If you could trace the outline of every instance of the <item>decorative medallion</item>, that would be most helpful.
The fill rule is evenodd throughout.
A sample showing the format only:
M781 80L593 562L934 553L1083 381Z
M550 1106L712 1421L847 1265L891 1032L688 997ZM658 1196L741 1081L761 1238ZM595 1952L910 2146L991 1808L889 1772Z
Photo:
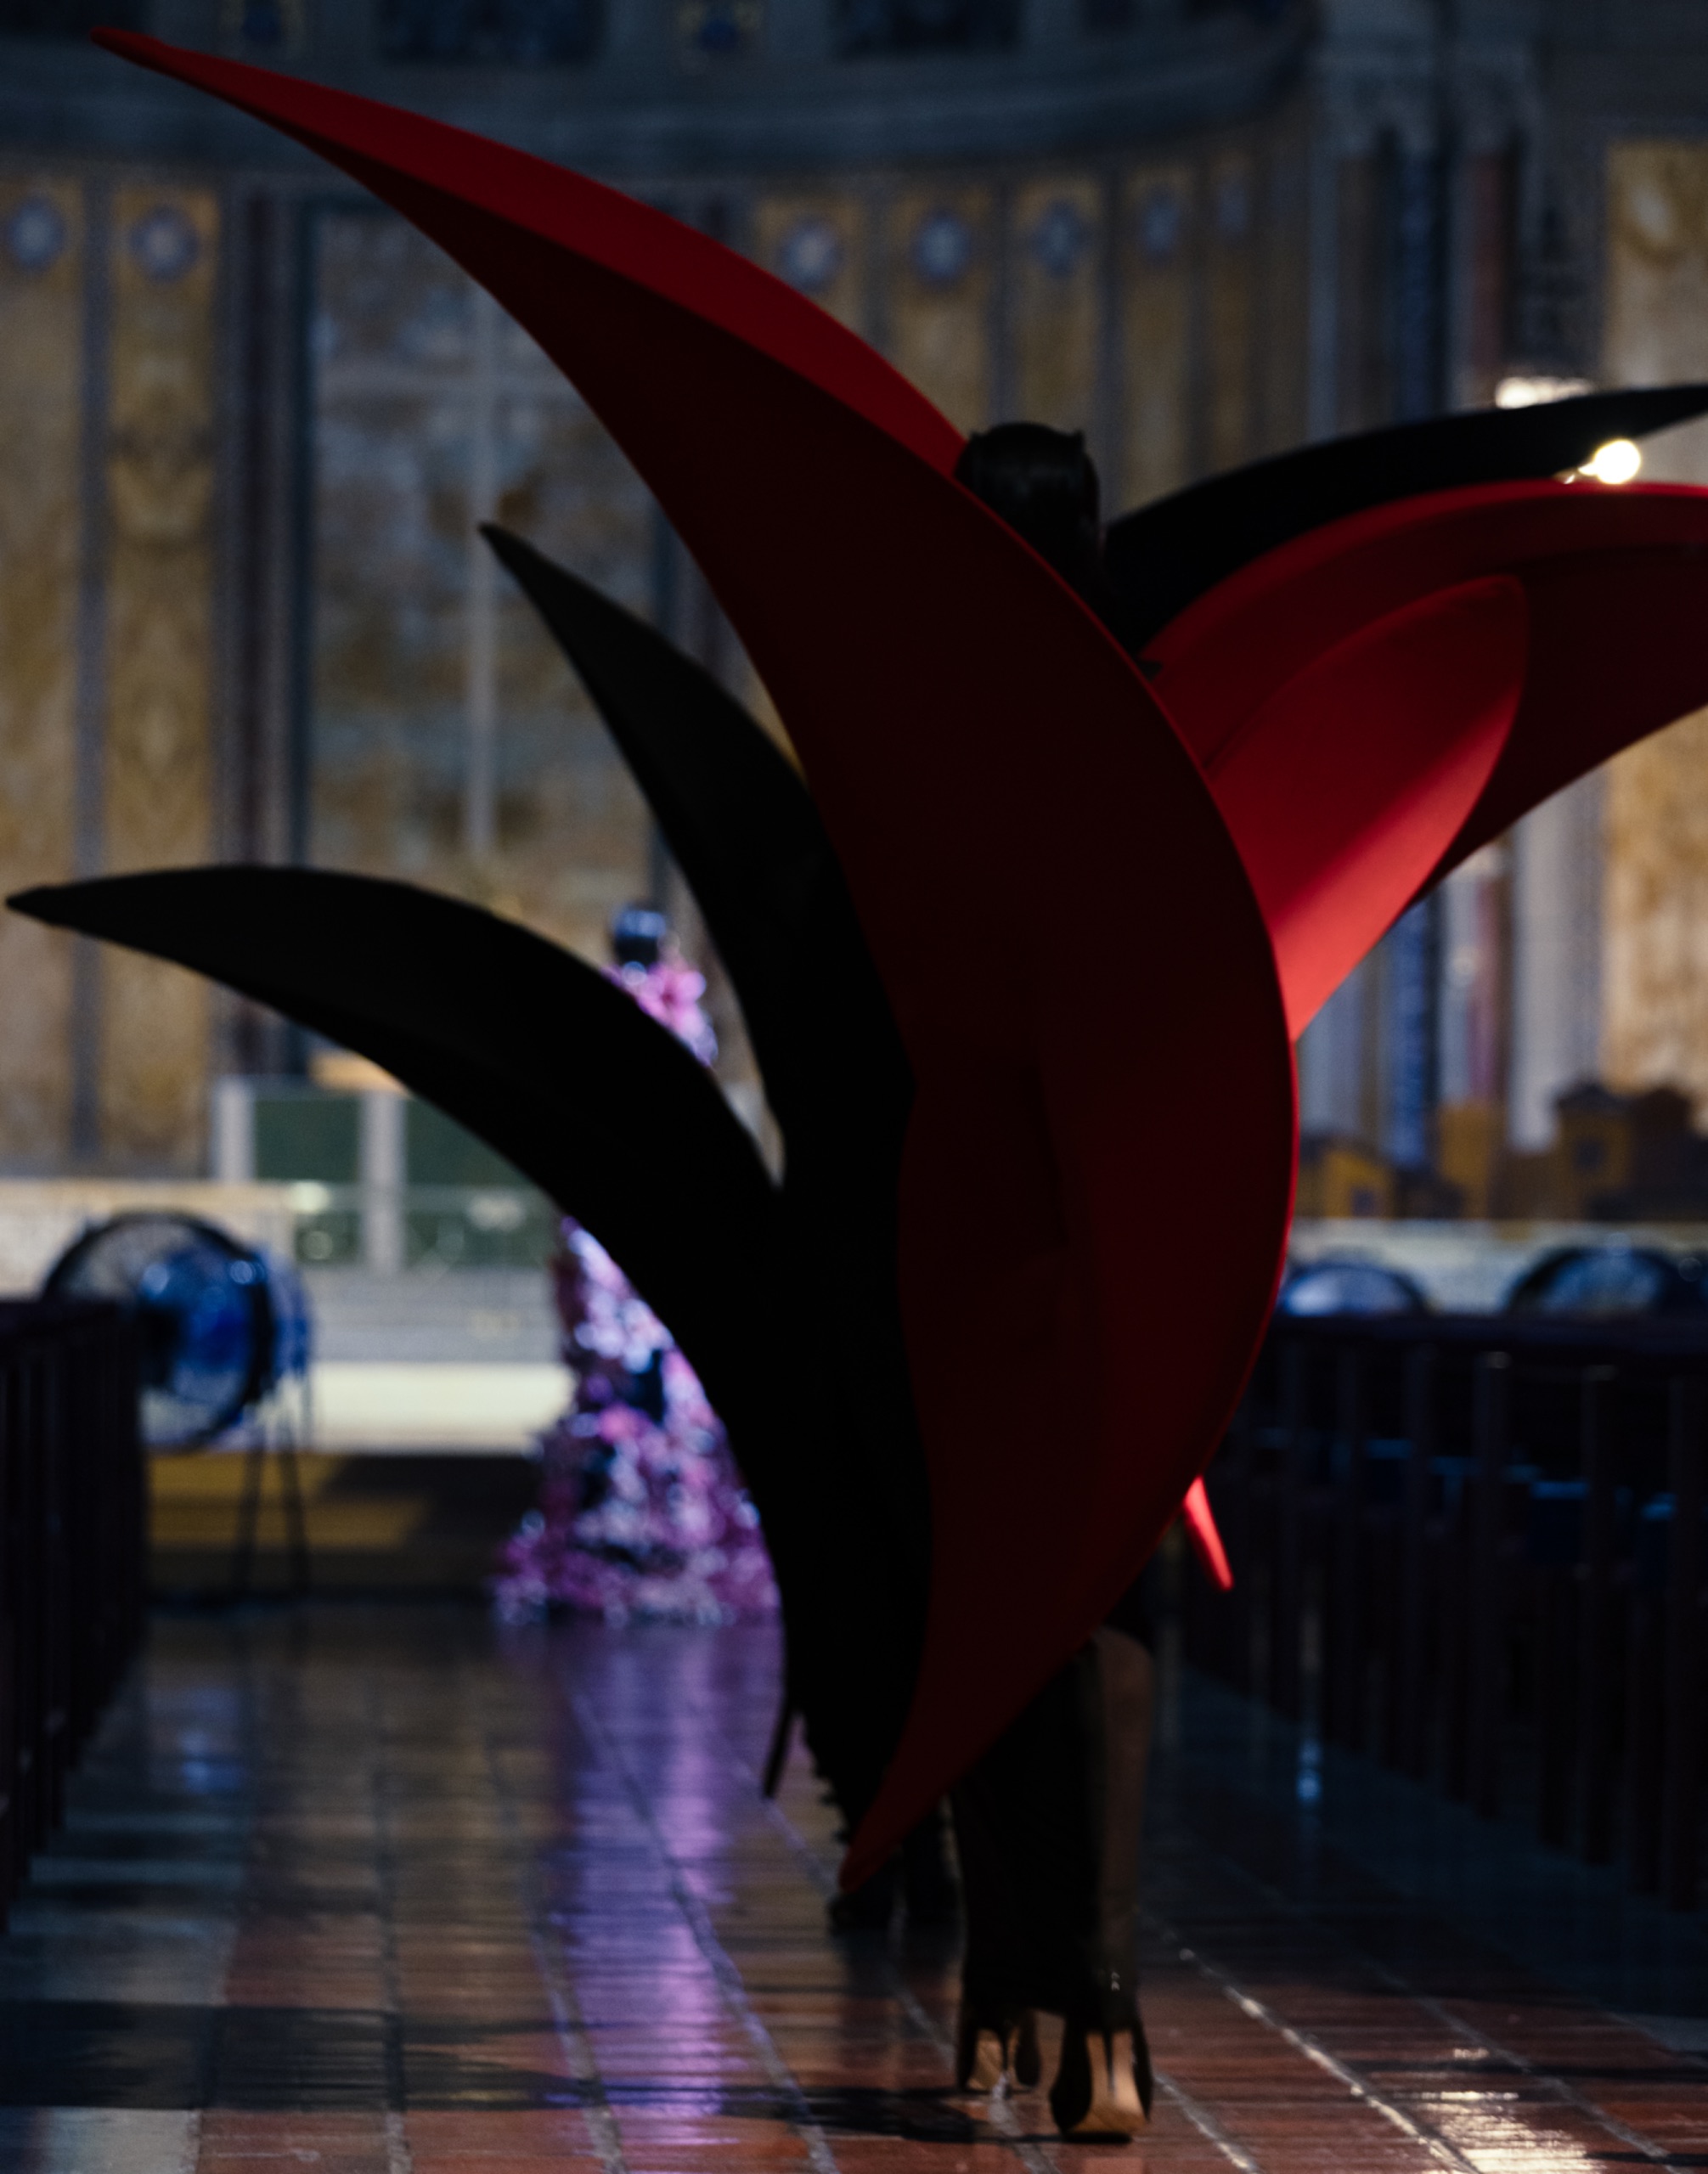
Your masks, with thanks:
M375 12L379 54L385 59L487 65L533 66L578 65L593 59L602 41L604 10L599 0L379 0ZM291 37L298 37L303 0L276 0ZM264 12L271 0L226 0L240 18L252 8ZM696 23L716 11L703 7L692 9Z
M1159 264L1171 261L1179 249L1184 226L1184 208L1178 190L1164 183L1147 191L1139 210L1139 239L1141 253L1147 261Z
M178 207L171 205L158 205L137 221L127 237L131 256L147 277L163 284L178 280L194 267L200 253L200 240L193 224Z
M1047 273L1058 279L1070 276L1082 259L1091 239L1091 228L1077 204L1068 199L1057 199L1048 206L1031 233L1030 247L1034 258Z
M685 70L698 70L742 57L757 44L763 23L762 0L679 0L675 19L679 62Z
M975 241L971 226L957 213L944 206L927 213L915 230L910 253L915 272L926 284L945 288L958 282L971 265Z
M1215 191L1215 211L1216 230L1222 239L1232 241L1244 239L1251 223L1251 196L1249 181L1243 172L1230 172L1221 177Z
M809 295L821 294L833 285L844 264L845 252L842 235L827 218L809 215L795 221L783 234L778 250L778 268L781 276L798 290Z
M223 38L227 48L275 54L296 48L301 42L302 12L297 0L225 0L222 11Z
M68 239L67 223L62 211L50 198L33 194L18 204L7 220L4 231L6 249L14 263L22 270L35 273L48 271L64 252Z

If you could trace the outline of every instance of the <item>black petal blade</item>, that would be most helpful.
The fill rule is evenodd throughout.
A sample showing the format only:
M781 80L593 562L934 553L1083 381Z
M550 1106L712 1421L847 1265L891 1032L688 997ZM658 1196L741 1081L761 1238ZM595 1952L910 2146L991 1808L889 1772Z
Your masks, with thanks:
M403 884L314 870L215 867L127 876L25 892L8 904L41 921L105 938L196 970L372 1058L506 1157L604 1242L681 1343L736 1434L758 1392L750 1382L751 1311L739 1296L762 1281L772 1239L775 1194L750 1141L694 1058L595 971L543 938L478 909Z
M534 605L583 682L638 782L693 893L738 994L771 1103L793 1152L834 1141L844 1154L876 1121L895 1141L912 1092L905 1056L833 850L806 786L766 733L712 676L655 630L508 532L488 526L482 533Z
M1708 384L1594 393L1519 409L1478 409L1317 443L1215 476L1115 520L1105 532L1105 564L1119 602L1119 635L1136 652L1192 601L1251 560L1318 526L1404 497L1476 484L1547 477L1584 465L1609 439L1636 438L1708 412Z

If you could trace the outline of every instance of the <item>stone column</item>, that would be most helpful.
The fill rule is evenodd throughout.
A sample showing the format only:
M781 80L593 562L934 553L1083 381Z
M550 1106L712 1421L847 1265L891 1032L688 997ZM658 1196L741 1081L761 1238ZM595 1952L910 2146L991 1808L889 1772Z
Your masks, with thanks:
M250 1078L225 1075L212 1082L211 1174L216 1182L228 1185L249 1184L255 1180L255 1082Z
M407 1097L393 1088L366 1088L361 1094L360 1156L364 1262L371 1272L381 1275L398 1274L404 1265L404 1188L406 1181L406 1136Z
M1431 1164L1435 1112L1437 1095L1436 971L1438 909L1431 898L1412 907L1388 934L1382 947L1383 1057L1381 1146L1390 1161L1399 1169L1420 1171Z
M1303 1134L1362 1137L1365 1129L1364 1073L1372 968L1367 960L1334 992L1299 1040L1298 1053L1300 1129Z
M1512 987L1508 1107L1509 1145L1521 1152L1545 1148L1554 1136L1554 1098L1565 1089L1598 1074L1601 1037L1602 780L1593 774L1555 797L1516 826L1512 837Z

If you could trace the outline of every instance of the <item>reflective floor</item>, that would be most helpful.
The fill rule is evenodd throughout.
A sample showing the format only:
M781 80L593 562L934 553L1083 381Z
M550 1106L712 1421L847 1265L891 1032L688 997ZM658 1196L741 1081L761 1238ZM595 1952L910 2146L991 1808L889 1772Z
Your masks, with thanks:
M1148 1846L1145 2008L1163 2084L1151 2133L1130 2150L1059 2145L1040 2097L972 2104L948 2090L953 1943L831 1940L822 1914L836 1853L830 1819L798 1758L775 1808L758 1802L755 1779L773 1714L775 1644L769 1630L494 1630L477 1611L319 1604L301 1613L159 1621L148 1658L84 1764L70 1818L0 1940L0 2168L11 2174L701 2174L701 2171L940 2174L1114 2166L1169 2171L1457 2169L1497 2174L1599 2167L1708 2167L1708 1963L1700 1924L1626 1901L1616 1886L1311 1744L1212 1687L1190 1680L1167 1702Z

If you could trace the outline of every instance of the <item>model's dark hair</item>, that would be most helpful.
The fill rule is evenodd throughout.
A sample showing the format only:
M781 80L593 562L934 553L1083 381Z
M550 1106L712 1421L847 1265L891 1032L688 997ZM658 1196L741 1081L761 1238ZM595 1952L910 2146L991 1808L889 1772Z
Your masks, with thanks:
M1102 565L1098 477L1080 433L1066 433L1033 423L1009 423L970 436L955 466L955 477L1020 535L1106 621L1113 621L1114 600Z
M1001 425L969 437L955 470L956 479L1000 516L1076 588L1086 572L1100 565L1099 483L1082 434L1061 432L1040 425L1023 422Z

